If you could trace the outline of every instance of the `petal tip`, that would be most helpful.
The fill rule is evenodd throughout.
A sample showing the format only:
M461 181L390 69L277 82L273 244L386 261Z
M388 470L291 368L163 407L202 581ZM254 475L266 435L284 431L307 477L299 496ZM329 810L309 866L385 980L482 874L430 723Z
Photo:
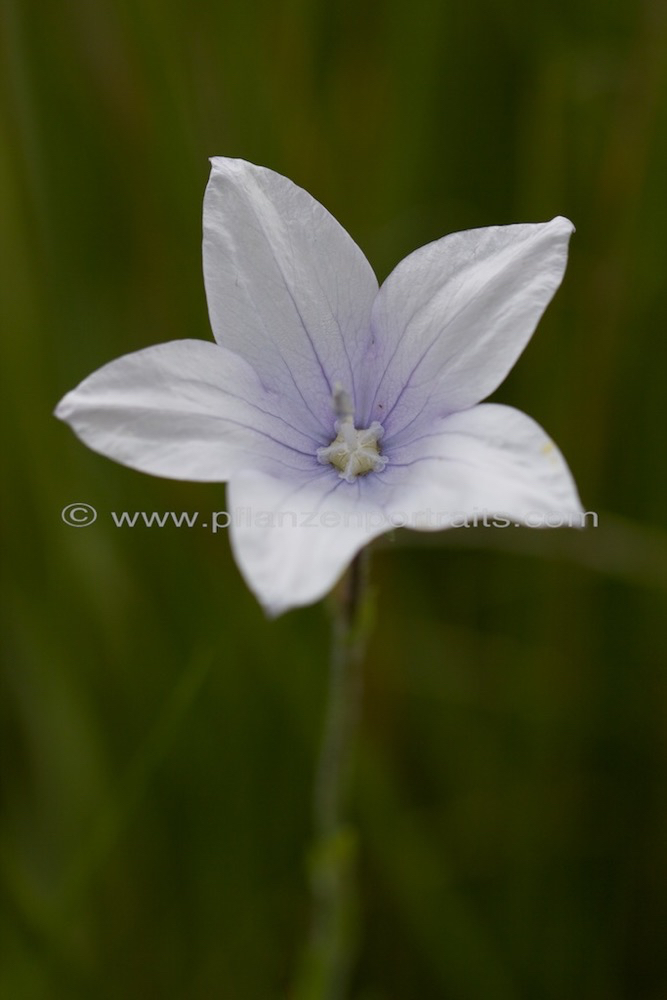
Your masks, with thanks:
M71 393L68 393L61 398L53 410L53 416L57 419L62 421L68 423L72 412L72 408L70 400Z
M239 157L232 157L215 155L208 158L211 168L211 177L223 175L228 176L232 174L240 175L246 173L258 172L268 170L266 168L259 166Z
M555 217L554 217L548 225L554 228L559 228L562 232L568 236L577 231L576 228L572 222L566 217L560 215Z

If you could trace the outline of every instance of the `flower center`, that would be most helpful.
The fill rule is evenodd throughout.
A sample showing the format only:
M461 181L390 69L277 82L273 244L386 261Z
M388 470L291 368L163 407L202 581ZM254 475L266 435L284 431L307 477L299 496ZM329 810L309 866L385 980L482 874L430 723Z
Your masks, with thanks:
M322 464L330 464L339 470L340 477L351 483L359 476L382 471L387 463L387 458L380 454L379 443L384 433L381 423L375 421L366 429L357 429L354 425L353 416L348 414L335 422L337 435L330 445L317 450L318 461Z

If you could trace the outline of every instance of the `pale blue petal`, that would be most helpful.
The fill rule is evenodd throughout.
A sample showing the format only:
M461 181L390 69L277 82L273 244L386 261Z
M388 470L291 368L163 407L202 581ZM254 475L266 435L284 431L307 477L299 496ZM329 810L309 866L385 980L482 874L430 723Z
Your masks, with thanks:
M320 466L320 472L314 476L296 475L289 481L261 473L246 473L234 478L227 490L228 506L233 518L230 527L231 542L235 558L249 588L271 616L317 601L331 589L358 551L374 538L393 527L384 512L381 500L386 490L380 489L376 499L370 483L371 475L353 485L338 477L333 468Z
M385 441L418 433L423 421L468 408L491 394L507 375L530 338L544 310L560 283L566 266L568 240L574 226L560 216L548 223L502 226L455 233L418 250L402 261L383 284L375 301L372 320L373 340L363 371L368 377L360 396L366 402L363 411L365 426L378 419L385 427Z
M411 443L389 448L388 482L394 477L397 488L392 499L409 517L410 526L430 530L448 526L446 514L486 512L508 515L512 523L533 525L537 515L561 515L565 524L570 517L576 521L582 509L573 478L560 451L539 425L524 413L513 408L496 404L483 404L441 419ZM419 511L430 511L441 516L439 521L417 523Z
M242 469L265 469L284 476L320 469L315 456L317 443L286 417L280 398L265 389L246 361L216 344L194 339L161 344L117 359L92 374L62 399L55 411L91 449L139 471L174 479L223 482Z
M371 473L350 483L340 478L333 467L321 466L318 472L294 473L288 479L256 472L235 476L228 489L228 505L233 518L230 527L234 555L248 585L270 615L316 601L329 591L357 552L376 537L399 526L431 531L449 527L463 516L505 515L512 524L533 523L536 516L555 515L578 522L581 506L573 479L558 449L537 424L522 412L500 405L484 404L439 420L430 430L412 443L387 448L388 466L380 473Z
M290 418L312 433L328 437L332 423L332 390L338 382L354 400L360 363L368 344L371 308L379 286L368 261L349 235L313 197L286 178L270 170L239 160L216 157L212 159L212 170L204 201L204 274L211 323L217 342L246 358L261 377L262 383L280 394Z

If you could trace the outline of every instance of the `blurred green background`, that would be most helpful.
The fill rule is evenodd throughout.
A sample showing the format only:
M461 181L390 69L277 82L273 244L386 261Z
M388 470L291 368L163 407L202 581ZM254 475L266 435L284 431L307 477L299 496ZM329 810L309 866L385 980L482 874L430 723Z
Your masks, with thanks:
M95 455L50 415L57 400L92 370L123 353L177 337L210 338L201 273L201 202L211 154L244 157L287 174L321 200L356 238L382 278L410 250L455 229L568 215L577 226L565 282L520 362L495 398L528 411L552 434L572 465L586 508L600 512L600 527L584 532L456 531L384 542L373 559L378 624L370 647L353 807L360 834L358 958L350 994L356 1000L663 1000L667 995L667 862L664 461L667 66L667 5L633 0L479 3L192 0L1 0L2 140L0 144L4 555L0 873L0 996L9 1000L121 998L285 998L309 920L305 854L310 841L310 792L324 702L329 623L322 605L267 622L240 579L224 536L194 529L114 528L109 511L224 510L224 488L145 478ZM60 520L62 506L86 500L101 511L96 525L74 530Z

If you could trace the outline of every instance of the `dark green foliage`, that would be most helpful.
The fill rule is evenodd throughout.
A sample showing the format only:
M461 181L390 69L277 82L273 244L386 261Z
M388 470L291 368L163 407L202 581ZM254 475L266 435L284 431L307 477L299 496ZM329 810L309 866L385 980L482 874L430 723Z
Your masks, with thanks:
M360 935L355 1000L659 1000L667 994L664 942L667 912L664 615L664 463L667 6L659 0L570 3L359 3L174 0L4 0L0 13L0 146L4 556L0 869L0 995L14 1000L284 998L305 933L311 784L326 685L328 621L320 606L267 623L236 572L226 536L197 528L114 528L109 511L224 510L224 489L146 478L89 452L50 414L59 397L93 369L121 354L177 337L210 338L201 276L200 214L210 155L236 155L270 166L305 186L351 231L382 278L409 250L458 228L568 215L577 227L565 282L525 354L496 397L527 411L552 434L570 462L587 508L600 512L600 527L585 534L461 529L429 540L433 549L385 543L374 557L379 623L368 655L364 726L354 799L360 838ZM85 500L101 512L96 525L76 530L61 523L60 509Z

